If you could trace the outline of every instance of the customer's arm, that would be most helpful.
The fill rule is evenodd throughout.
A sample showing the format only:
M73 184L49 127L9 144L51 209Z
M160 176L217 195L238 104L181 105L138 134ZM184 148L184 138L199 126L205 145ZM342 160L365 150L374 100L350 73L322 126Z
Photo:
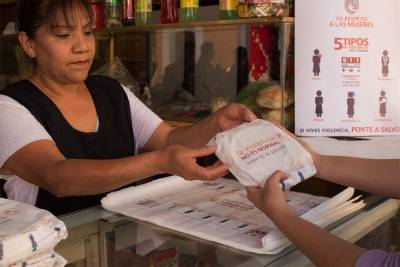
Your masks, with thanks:
M283 173L278 171L273 174L267 181L263 189L256 187L247 187L248 199L253 202L255 206L264 212L287 237L316 265L320 267L329 266L335 267L338 266L354 266L359 258L366 250L353 244L340 239L317 226L301 218L287 205L285 196L281 189L279 182L281 179L286 177Z
M400 159L366 159L349 157L320 155L312 151L312 154L317 170L316 176L329 181L353 187L368 192L379 195L396 198L400 198Z
M316 152L307 144L288 131L280 125L276 123L274 124L282 129L294 138L304 147L308 150L312 157L317 170L316 176L328 181L352 187L374 194L396 198L400 198L400 159L371 159L337 156L332 156L322 155Z

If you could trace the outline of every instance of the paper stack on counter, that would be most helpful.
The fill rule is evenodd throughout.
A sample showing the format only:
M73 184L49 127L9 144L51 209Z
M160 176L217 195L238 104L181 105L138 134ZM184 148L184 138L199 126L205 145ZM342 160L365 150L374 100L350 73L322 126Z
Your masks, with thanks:
M54 247L63 239L67 238L67 230L65 224L49 212L29 205L11 200L0 198L0 266L22 266L27 267L52 266L56 267L66 265L66 260L54 252Z
M227 245L245 251L263 254L273 254L279 252L291 244L289 240L278 230L271 220L247 200L247 194L244 186L235 180L222 178L215 181L204 182L200 181L187 181L177 176L171 176L142 185L128 188L115 192L109 193L102 201L103 208L118 213L143 221L152 223L162 227L181 232L197 237ZM289 192L288 199L288 204L295 208L299 215L309 221L320 226L325 227L364 207L364 202L352 197L355 189L349 188L331 198L322 197L296 192Z

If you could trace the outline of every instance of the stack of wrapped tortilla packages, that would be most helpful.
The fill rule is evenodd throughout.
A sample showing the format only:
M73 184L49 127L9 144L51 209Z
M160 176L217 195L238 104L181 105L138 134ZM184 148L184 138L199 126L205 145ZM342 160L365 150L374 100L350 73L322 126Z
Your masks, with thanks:
M57 267L66 265L66 260L54 252L54 247L63 239L67 238L67 229L63 222L58 219L48 211L44 210L22 203L2 198L0 198L0 266L20 266L29 267L50 266Z

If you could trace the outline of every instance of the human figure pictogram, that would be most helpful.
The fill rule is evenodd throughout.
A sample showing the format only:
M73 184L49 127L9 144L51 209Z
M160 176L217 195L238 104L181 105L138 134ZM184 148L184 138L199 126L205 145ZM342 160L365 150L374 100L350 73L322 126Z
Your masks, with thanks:
M387 112L386 107L387 100L386 93L383 89L380 93L379 102L380 106L379 104L379 111L380 115L382 118L385 117Z
M319 89L316 93L315 102L315 112L317 116L317 117L321 117L323 112L323 107L322 109L323 100L322 93Z
M315 77L318 77L320 72L320 64L322 55L320 53L318 49L315 49L314 52L314 54L312 58L313 66L313 72Z
M388 77L389 71L389 59L388 52L389 51L385 50L384 49L383 54L381 58L382 68L382 73L383 77Z
M347 109L347 113L349 118L353 118L355 112L354 111L355 100L354 96L354 92L348 92L347 97L348 95L347 100L347 104L348 108Z

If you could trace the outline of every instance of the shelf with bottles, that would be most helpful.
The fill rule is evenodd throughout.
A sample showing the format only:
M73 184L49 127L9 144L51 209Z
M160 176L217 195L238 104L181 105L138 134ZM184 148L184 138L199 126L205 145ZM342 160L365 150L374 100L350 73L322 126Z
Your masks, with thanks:
M138 25L119 26L113 27L105 27L94 29L94 33L97 40L105 40L109 39L112 34L117 33L126 33L140 31L153 31L171 29L187 29L201 27L203 27L233 25L260 24L282 24L280 23L294 24L294 17L265 17L263 18L251 18L245 19L223 20L198 21L192 22L184 22L164 24ZM0 39L10 39L17 38L17 34L10 34L6 35L0 34Z
M201 27L220 26L239 25L262 24L279 24L283 23L288 24L294 24L294 17L264 17L262 18L250 18L244 19L222 20L197 21L191 22L184 22L164 24L137 25L126 26L110 27L109 28L105 27L94 30L97 37L98 34L102 34L102 36L107 36L104 34L111 33L109 34L118 33L124 33L138 31L153 31L171 29L187 29Z
M95 26L100 27L105 26L110 27L128 24L144 25L178 23L185 23L215 20L219 19L224 20L243 18L252 18L271 17L275 18L286 17L293 14L293 2L289 0L280 0L276 1L264 0L227 0L211 1L183 0L179 1L175 0L135 0L137 1L129 0L120 1L112 0L105 0L101 9L101 0L91 0L92 7L96 15Z
M283 124L285 119L291 125L291 108L284 109L291 100L287 102L285 90L293 92L293 61L294 53L293 39L294 19L289 17L280 18L269 17L231 20L200 21L188 23L165 24L103 28L95 30L96 42L96 54L92 68L94 71L112 62L113 58L119 58L140 88L135 92L145 103L165 120L191 122L197 121L211 113L214 105L218 106L231 101L238 101L247 105L259 115L272 116ZM7 64L0 68L0 75L7 76L8 82L15 81L14 77L24 77L24 62L17 57L15 49L18 45L16 35L6 37L0 40L2 50L7 46L7 50L1 51ZM256 101L258 92L262 89L275 90L275 104L262 108ZM145 84L150 86L151 101L142 95ZM277 104L280 100L282 105Z

